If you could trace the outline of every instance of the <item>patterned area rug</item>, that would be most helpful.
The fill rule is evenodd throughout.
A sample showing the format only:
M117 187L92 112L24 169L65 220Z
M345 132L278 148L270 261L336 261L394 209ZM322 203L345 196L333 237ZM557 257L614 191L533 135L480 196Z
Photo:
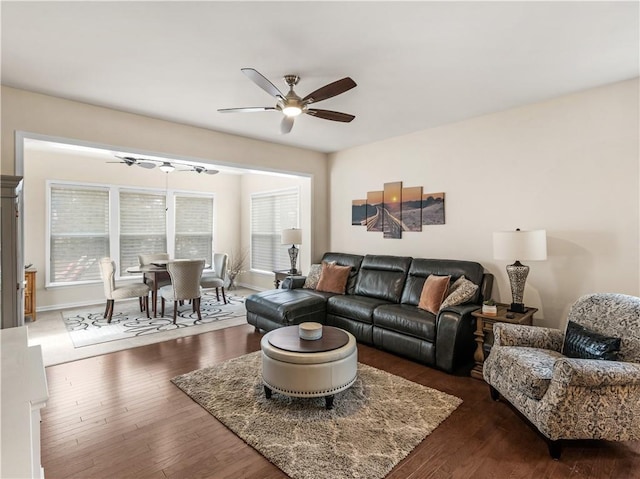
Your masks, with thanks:
M269 401L265 398L261 381L261 352L256 352L207 368L198 370L173 378L172 382L242 439L293 479L382 478L386 475L462 403L461 399L362 364L358 363L358 378L352 387L336 395L333 410L326 410L324 398L293 398L275 393Z
M165 308L165 316L148 319L145 313L141 313L137 301L115 302L115 308L111 323L104 319L104 307L97 308L89 311L72 311L63 313L63 321L73 343L76 348L112 341L153 334L184 328L211 324L246 317L246 310L244 304L244 298L240 296L227 295L228 304L218 301L215 295L203 294L201 301L201 312L202 320L198 320L197 314L193 312L190 303L179 307L177 322L173 325L173 304L167 304ZM158 316L160 313L160 306L158 302ZM232 325L243 323L236 321Z

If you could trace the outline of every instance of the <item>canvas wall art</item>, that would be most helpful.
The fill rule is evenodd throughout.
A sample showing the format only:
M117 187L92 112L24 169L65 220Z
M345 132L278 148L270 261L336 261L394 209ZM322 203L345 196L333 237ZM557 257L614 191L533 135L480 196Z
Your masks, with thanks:
M440 225L445 224L445 195L444 191L439 193L427 193L423 195L422 206L422 225Z
M405 231L422 231L422 203L423 187L408 187L402 189L402 198L401 215L402 221Z
M352 225L366 225L367 211L367 199L361 199L357 200L352 200Z
M367 192L367 198L352 200L352 226L366 226L367 231L383 232L383 238L402 238L402 231L417 232L423 231L423 226L445 224L445 192L423 193L424 188L420 186L414 187L403 187L403 182L385 182L383 191L373 191Z
M366 207L367 215L367 219L366 223L367 231L383 232L383 216L382 212L383 206L383 191L367 192L367 203Z
M402 237L402 232L404 228L402 221L402 182L384 183L383 204L383 234L384 238L393 238L398 239Z

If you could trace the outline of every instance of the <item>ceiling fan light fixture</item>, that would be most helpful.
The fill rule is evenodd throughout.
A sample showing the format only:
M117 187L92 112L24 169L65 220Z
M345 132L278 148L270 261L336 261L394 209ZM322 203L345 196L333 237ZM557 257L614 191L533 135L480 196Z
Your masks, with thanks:
M302 109L300 107L296 106L287 106L282 109L283 114L289 117L294 117L298 116L302 113Z
M167 162L163 162L159 167L160 170L166 173L169 173L175 170L175 168L171 163Z

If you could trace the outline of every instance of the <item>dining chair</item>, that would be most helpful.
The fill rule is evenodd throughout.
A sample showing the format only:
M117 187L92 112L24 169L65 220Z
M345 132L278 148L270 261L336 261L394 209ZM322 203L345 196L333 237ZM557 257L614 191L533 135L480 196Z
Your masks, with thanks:
M201 287L206 290L215 288L217 301L220 301L219 291L221 288L224 304L227 304L224 287L226 282L227 268L228 255L223 253L215 253L213 259L213 272L203 274L200 283Z
M116 270L115 263L111 258L106 257L101 259L99 263L101 275L103 281L105 294L107 302L104 315L108 323L111 323L115 300L133 298L138 297L140 304L145 309L149 319L149 294L150 290L149 286L143 283L138 283L121 286L116 286L115 281L115 274Z
M192 304L193 312L196 312L199 320L201 320L200 301L201 292L200 281L205 264L205 260L176 260L167 262L167 271L171 279L171 285L163 286L159 291L161 298L161 316L164 316L165 308L165 300L174 301L173 318L173 323L176 324L178 304L182 301L192 300Z
M169 275L167 272L161 271L163 272L149 273L143 273L143 282L148 285L153 293L157 292L159 288L160 288L171 283ZM140 266L146 266L159 261L165 262L170 260L169 253L154 253L152 254L138 254L138 261ZM157 299L156 294L152 294L152 298L154 309Z

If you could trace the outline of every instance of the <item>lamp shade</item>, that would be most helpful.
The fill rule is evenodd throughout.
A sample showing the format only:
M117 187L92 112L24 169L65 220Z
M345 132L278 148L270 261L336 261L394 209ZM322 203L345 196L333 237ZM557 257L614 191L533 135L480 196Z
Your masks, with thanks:
M297 244L301 244L302 240L302 234L300 229L290 228L292 229L288 229L282 230L281 239L281 244L289 244L293 245Z
M547 260L546 230L541 230L523 231L517 230L513 231L493 232L493 243L494 259L501 260Z

